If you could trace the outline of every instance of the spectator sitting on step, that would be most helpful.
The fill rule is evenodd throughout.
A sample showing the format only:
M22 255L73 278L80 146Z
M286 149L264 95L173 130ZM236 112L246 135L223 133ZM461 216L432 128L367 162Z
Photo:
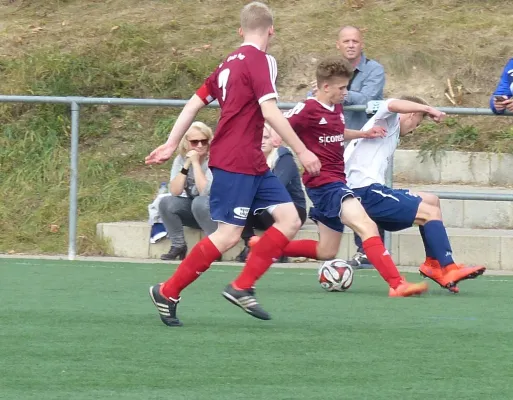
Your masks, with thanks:
M171 195L162 198L159 205L159 212L171 242L171 247L168 253L160 255L162 260L184 259L187 252L187 247L185 239L183 226L202 229L208 236L217 229L217 223L211 220L209 204L209 194L212 181L212 175L208 165L208 160L211 141L213 137L212 130L202 122L194 122L184 136L179 145L179 153L174 160L171 171L169 188Z
M266 123L264 127L261 147L263 152L267 159L267 163L272 172L278 177L289 193L297 209L302 224L304 224L307 216L305 195L302 186L299 171L292 154L288 148L279 145L279 140L277 136L272 136L270 126ZM257 214L249 213L241 236L245 243L245 247L235 260L241 262L245 262L249 252L249 247L248 243L250 238L255 235L255 229L261 230L265 231L274 224L274 219L271 213L267 210L255 210ZM278 261L283 262L289 261L283 257Z

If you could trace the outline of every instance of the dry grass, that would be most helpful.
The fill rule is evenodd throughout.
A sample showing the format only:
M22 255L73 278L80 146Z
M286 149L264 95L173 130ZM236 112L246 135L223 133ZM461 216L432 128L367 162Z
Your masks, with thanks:
M217 62L238 44L238 13L245 0L13 0L0 2L0 93L175 98L187 98ZM462 89L461 106L487 107L489 94L493 91L504 63L513 53L513 44L509 37L513 1L439 0L317 0L268 0L275 11L277 33L271 49L279 64L279 88L284 102L302 98L317 60L336 53L334 42L338 27L345 24L359 25L365 32L367 55L381 62L387 71L386 97L408 93L420 95L438 107L451 105L445 96L447 78ZM62 252L66 250L67 181L68 177L69 119L65 107L50 106L0 105L0 176L0 196L0 250ZM168 166L149 168L141 163L145 153L162 141L178 110L162 109L83 107L81 123L80 253L104 253L107 247L95 239L95 225L98 221L145 218L146 206L159 182L168 178ZM403 147L436 150L447 148L513 152L511 122L506 119L461 117L451 120L440 129L429 124L401 143ZM218 114L209 110L200 117L213 125ZM49 225L60 225L59 232L48 233Z
M388 1L370 0L358 1L322 0L314 2L303 0L279 0L270 2L276 13L277 34L272 49L279 62L281 75L280 88L289 100L303 94L303 89L295 90L302 83L307 83L312 75L314 60L335 52L334 43L337 28L344 24L354 24L365 30L367 54L383 63L387 72L387 95L391 96L406 92L415 92L429 99L438 105L450 105L444 97L446 78L463 85L465 94L462 104L471 106L486 105L487 97L493 89L505 60L513 54L513 43L506 38L512 20L503 13L513 1L489 1L485 2L445 0L418 1L400 0ZM219 58L239 42L236 33L238 12L245 1L196 0L150 1L117 0L105 1L40 1L18 0L8 6L1 6L5 11L0 19L2 30L1 57L18 57L48 48L84 53L94 51L99 46L116 41L118 36L128 36L132 39L125 41L134 48L126 56L145 58L147 62L146 69L153 70L162 69L180 58L196 56L206 53L208 57ZM16 90L13 86L7 85L7 89ZM0 86L5 91L5 83ZM205 50L204 45L212 46Z
M444 94L447 89L447 79L461 88L458 106L487 107L489 95L493 91L504 63L513 53L513 42L507 40L511 19L504 12L513 1L492 1L434 0L428 1L390 0L362 0L356 1L322 0L314 2L303 0L278 0L269 2L276 12L277 35L271 48L277 58L280 70L279 85L283 101L295 101L303 97L306 84L312 79L312 71L317 60L329 54L335 54L334 43L337 27L350 23L365 30L366 54L384 64L387 74L386 96L390 97L408 93L419 95L438 106L452 106ZM18 0L7 6L1 6L5 11L0 19L0 61L47 51L71 52L82 55L115 53L121 62L135 62L136 69L130 79L143 79L170 69L184 59L210 62L218 60L239 42L236 32L239 8L248 1L195 0L149 1L120 0L100 1L40 1ZM172 94L186 96L193 90L193 82L175 93L162 86L162 79L153 79L147 91L134 89L128 96L168 97ZM5 93L26 93L32 89L23 86L27 72L22 68L17 76L0 83L0 90ZM495 129L496 119L484 117L471 120L482 133Z

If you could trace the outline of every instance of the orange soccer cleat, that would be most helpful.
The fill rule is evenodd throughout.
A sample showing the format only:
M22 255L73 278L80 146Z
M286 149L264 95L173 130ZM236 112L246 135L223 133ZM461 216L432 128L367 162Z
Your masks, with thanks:
M248 242L248 245L250 248L254 246L260 239L260 237L255 235L251 237Z
M396 289L390 288L389 293L389 297L407 297L415 295L420 295L428 290L428 284L424 282L418 283L413 283L407 282L403 277L400 284Z
M456 285L461 281L467 279L473 279L483 274L486 268L482 266L471 266L452 264L442 268L437 260L429 258L420 266L419 271L421 275L432 280L437 283L442 287L446 288L453 293L459 293L459 289Z
M463 280L469 279L473 279L481 275L486 271L486 267L482 266L469 266L462 264L450 264L444 268L444 276L446 281L448 285L455 285L459 282Z
M442 287L447 289L453 293L459 293L459 288L455 285L451 286L447 286L447 283L444 278L444 271L437 260L431 258L427 258L425 262L420 266L419 271L423 277L431 279Z

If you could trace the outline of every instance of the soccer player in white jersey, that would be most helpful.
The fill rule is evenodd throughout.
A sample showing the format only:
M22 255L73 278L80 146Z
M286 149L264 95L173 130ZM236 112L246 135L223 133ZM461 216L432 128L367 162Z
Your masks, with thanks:
M411 96L406 96L400 99L390 99L382 103L377 112L361 130L365 131L375 126L383 127L387 132L386 137L369 140L365 139L358 139L351 142L344 155L348 185L360 199L367 213L379 226L388 231L399 231L410 227L414 224L419 226L426 253L426 260L420 267L420 273L424 276L455 293L460 292L456 285L460 281L474 278L484 273L486 267L480 266L471 267L456 264L452 257L452 250L443 221L438 197L432 194L420 192L414 193L406 189L393 189L385 186L385 172L399 142L400 136L411 132L420 125L426 115L436 122L443 121L445 114L430 106L422 99Z

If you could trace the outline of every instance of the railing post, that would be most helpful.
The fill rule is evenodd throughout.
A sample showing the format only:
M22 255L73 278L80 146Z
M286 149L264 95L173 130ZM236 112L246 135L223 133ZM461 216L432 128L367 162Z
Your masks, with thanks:
M393 187L393 156L392 156L389 161L385 179L385 185L391 188ZM384 238L384 245L387 250L391 253L392 245L392 237L391 232L387 231L385 231Z
M79 128L80 106L77 102L73 101L71 103L71 133L70 178L70 188L69 211L69 235L68 260L74 260L76 256L77 221L78 184L78 156L79 134Z

